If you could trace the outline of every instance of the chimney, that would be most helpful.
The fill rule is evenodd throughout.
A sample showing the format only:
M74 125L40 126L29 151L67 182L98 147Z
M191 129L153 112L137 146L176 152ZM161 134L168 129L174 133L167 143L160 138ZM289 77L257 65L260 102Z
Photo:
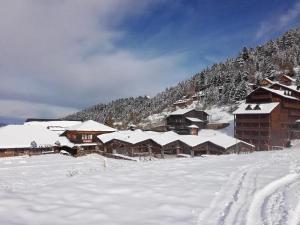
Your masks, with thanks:
M196 125L192 125L188 126L190 133L190 135L198 135L199 129L200 128Z

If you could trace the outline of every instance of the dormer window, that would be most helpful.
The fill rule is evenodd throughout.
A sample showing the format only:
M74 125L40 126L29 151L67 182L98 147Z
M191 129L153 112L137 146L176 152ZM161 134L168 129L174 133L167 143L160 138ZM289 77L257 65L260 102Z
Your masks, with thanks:
M254 108L254 110L261 110L260 106L259 105L258 103Z
M252 110L251 104L250 106L249 104L246 108L246 110Z

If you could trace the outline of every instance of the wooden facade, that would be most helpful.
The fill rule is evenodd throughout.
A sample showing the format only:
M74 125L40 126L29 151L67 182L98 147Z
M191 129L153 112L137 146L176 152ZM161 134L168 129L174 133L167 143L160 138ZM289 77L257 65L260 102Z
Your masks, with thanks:
M60 147L45 147L41 148L12 148L0 149L0 157L4 157L21 156L26 155L30 156L37 155L46 154L50 154L59 153L60 151Z
M160 145L154 141L150 139L139 142L140 143L133 144L119 140L113 139L105 144L103 142L103 150L102 154L106 156L112 156L115 154L120 154L126 156L134 157L143 156L150 156L158 158L164 158L168 155L172 155L174 156L178 155L183 154L191 155L192 157L196 156L200 156L206 154L214 154L218 155L223 154L236 153L253 152L253 146L239 141L231 146L227 147L221 146L212 142L208 140L195 146L190 146L182 141L178 140L173 141L164 145Z
M252 111L248 113L240 114L235 115L235 137L256 146L256 150L270 150L275 146L285 147L289 145L291 137L291 132L290 127L296 120L300 119L300 103L297 92L290 90L291 91L275 89L279 86L274 84L274 90L269 88L258 88L247 96L246 101L247 104L258 105L266 103L278 103L278 106L274 108L271 112L263 113L258 110L256 114Z
M98 139L97 136L102 134L109 133L111 132L93 131L72 131L66 130L62 135L62 136L66 136L72 143L77 144L98 143Z
M169 131L173 131L179 134L186 134L184 135L190 134L190 130L188 126L195 125L200 129L201 129L205 128L208 122L208 117L209 115L204 111L194 109L182 114L173 114L169 115L166 119L166 124L168 132ZM197 120L193 120L194 117Z
M287 146L288 138L286 134L287 130L278 122L281 121L281 113L280 106L278 106L272 112L268 114L244 115L235 115L235 137L256 146L256 150L268 150L272 146Z

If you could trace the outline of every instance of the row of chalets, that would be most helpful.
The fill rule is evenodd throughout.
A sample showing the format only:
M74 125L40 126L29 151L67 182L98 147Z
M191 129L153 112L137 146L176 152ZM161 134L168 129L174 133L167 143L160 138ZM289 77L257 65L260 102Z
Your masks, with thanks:
M91 120L83 122L81 121L64 121L59 120L55 121L36 121L28 122L23 125L10 125L0 128L0 156L34 155L64 152L72 155L77 156L93 153L101 154L110 157L121 158L142 156L146 156L163 158L170 155L175 156L197 156L205 154L224 154L233 153L250 152L254 149L253 145L224 134L219 134L210 136L188 135L180 135L172 131L166 132L143 131L139 130L131 131L132 130L119 131L100 123Z

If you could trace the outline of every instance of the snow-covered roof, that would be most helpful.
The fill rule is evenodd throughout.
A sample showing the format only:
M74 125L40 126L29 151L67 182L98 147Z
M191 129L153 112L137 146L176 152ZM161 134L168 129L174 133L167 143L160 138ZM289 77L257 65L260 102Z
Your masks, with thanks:
M295 81L297 80L287 75L284 75L282 76L293 82L297 82Z
M276 85L281 86L279 87L285 88L289 90L294 91L300 93L300 92L297 88L297 85L290 85L288 86L278 82L276 82L269 87L271 88Z
M52 131L54 131L59 134L62 134L68 127L80 124L83 122L79 121L74 121L62 120L58 120L56 121L35 121L25 122L24 125L29 125L40 126L48 129Z
M239 105L238 109L233 112L233 114L268 114L272 112L279 104L279 102L272 102L272 103L254 104L243 103Z
M167 132L161 133L160 133L152 135L151 140L152 140L161 146L164 146L171 143L179 140L180 137L181 136L176 133L172 131Z
M88 120L88 121L83 122L67 128L66 130L73 131L96 131L111 132L116 131L115 129L105 125L92 120Z
M208 141L210 139L206 137L203 137L195 135L181 135L180 138L181 141L191 147L195 147L196 146L204 143Z
M210 138L210 140L209 141L214 144L224 148L226 149L236 144L240 143L244 143L250 146L254 147L255 146L248 143L235 138L229 136L224 134L219 134L214 137Z
M197 118L191 117L186 117L186 119L190 120L188 121L197 122L205 122L202 120Z
M64 120L66 121L35 121L25 122L24 125L37 125L45 127L58 127L65 128L79 124L83 123L80 121L70 121Z
M151 140L161 146L164 146L171 143L176 141L180 141L185 144L191 147L194 147L209 141L213 143L226 149L227 148L235 144L243 141L234 138L224 134L220 134L212 136L187 135L179 135L171 131L162 133L158 132L148 131L144 132L140 130L134 131L120 131L112 133L104 134L97 136L104 144L112 140L117 140L125 142L132 144L136 144L143 141L147 140ZM248 144L245 141L244 143Z
M268 78L264 78L263 80L265 80L269 82L269 83L273 83L273 81Z
M298 98L291 96L285 94L285 91L281 90L277 90L265 87L261 87L261 88L270 92L281 96L285 98L296 100L300 100Z
M144 132L140 130L130 131L132 130L129 130L125 131L119 131L112 133L98 135L99 140L100 140L104 143L106 143L112 140L118 140L132 144L136 144L143 141L150 139L150 135L146 132Z
M169 114L170 115L183 115L193 110L200 111L197 107L192 107L194 108L187 108L179 109ZM202 112L206 112L204 113L209 114L205 111Z
M179 109L171 113L170 115L183 115L195 109L196 108L185 108L183 109Z
M39 126L12 125L8 125L0 128L0 149L7 148L30 148L32 141L36 143L37 147L48 147L55 146L59 142L61 146L66 146L73 147L73 144L65 137L61 137L56 133L43 127Z
M188 128L200 128L198 126L193 124L193 125L188 126Z

